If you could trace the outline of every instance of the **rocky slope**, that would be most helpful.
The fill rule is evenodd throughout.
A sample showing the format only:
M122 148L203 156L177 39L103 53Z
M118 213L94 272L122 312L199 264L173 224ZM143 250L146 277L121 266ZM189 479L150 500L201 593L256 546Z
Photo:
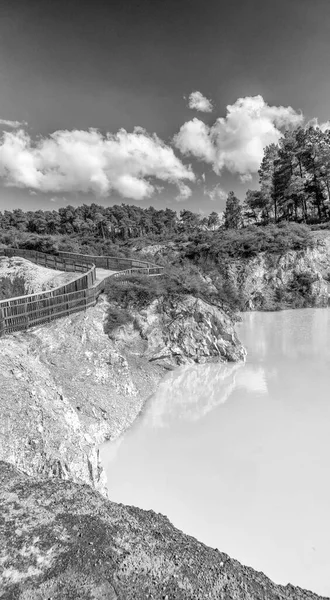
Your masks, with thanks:
M18 333L0 339L0 458L11 463L31 475L54 477L87 483L106 495L106 484L99 460L98 448L103 441L117 438L135 419L147 398L154 392L165 371L179 364L195 362L245 360L245 351L236 336L231 320L220 310L192 297L188 297L175 305L165 303L160 313L156 302L140 313L135 313L135 324L119 328L110 339L104 332L104 322L110 307L105 298L101 297L97 305L88 310L23 333ZM39 283L42 284L42 270L34 265Z
M8 461L30 474L40 474L87 482L104 493L106 488L98 458L98 446L106 439L115 438L132 423L142 407L145 400L155 389L163 373L163 369L152 364L150 368L138 357L134 357L131 364L103 332L103 324L106 304L101 302L85 313L56 321L50 325L38 328L26 333L20 333L0 339L0 458Z
M280 308L290 308L314 306L327 306L329 301L330 285L330 237L328 232L314 232L315 247L297 251L293 250L282 253L262 252L252 257L235 259L231 258L218 264L214 264L212 275L213 282L224 283L230 286L232 294L239 299L241 310L272 310ZM139 250L141 255L153 257L153 260L158 259L174 262L184 253L184 249L189 243L181 244L180 249L173 241L166 244L149 245ZM199 266L202 276L210 271L210 264L204 269L202 260Z
M284 586L276 585L263 574L241 564L220 551L208 547L174 528L166 517L153 512L116 504L104 499L87 485L78 485L71 482L31 479L8 464L0 462L0 526L2 532L0 550L0 597L4 600L144 600L148 599L161 600L317 600L320 596L290 585Z
M246 310L271 310L276 308L317 306L322 307L327 306L330 291L328 277L330 273L330 237L324 237L318 241L316 247L298 251L291 250L281 255L262 252L256 256L249 259L234 260L225 267L224 271L226 279L241 298Z

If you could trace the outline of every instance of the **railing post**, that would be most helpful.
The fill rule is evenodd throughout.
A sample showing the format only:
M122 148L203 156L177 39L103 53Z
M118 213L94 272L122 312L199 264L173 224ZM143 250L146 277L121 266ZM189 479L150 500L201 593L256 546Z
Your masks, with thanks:
M4 317L3 310L4 309L0 308L0 337L4 335L5 329L5 322Z

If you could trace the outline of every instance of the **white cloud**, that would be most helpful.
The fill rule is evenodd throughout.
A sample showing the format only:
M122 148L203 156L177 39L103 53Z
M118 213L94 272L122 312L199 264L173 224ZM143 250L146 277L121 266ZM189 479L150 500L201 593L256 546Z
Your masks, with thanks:
M218 174L226 167L230 172L239 174L245 182L252 174L258 172L263 155L264 148L271 143L277 143L281 137L283 129L295 127L303 122L303 115L298 113L292 107L269 106L260 95L259 96L240 98L232 105L227 106L227 117L217 119L214 124L210 127L200 120L195 118L185 123L174 137L174 144L185 155L191 155L212 165L214 171Z
M177 197L176 198L177 201L182 201L186 200L192 195L192 191L190 187L184 183L183 182L179 182L178 185L179 189L179 193Z
M252 176L251 173L240 174L240 179L242 183L248 183L252 180Z
M190 93L188 105L190 109L193 109L202 112L212 112L213 108L212 102L204 96L201 92L197 91Z
M22 123L24 122L10 120L0 119L0 128L7 127L13 128L17 128L23 125L26 125L26 123Z
M314 118L312 119L306 123L306 128L311 127L318 128L323 132L328 131L330 128L330 121L322 122L324 123L319 123L317 118Z
M221 184L217 184L215 187L205 192L208 195L212 201L221 200L219 201L225 202L227 198L228 194L228 193L223 190L220 185Z
M196 118L194 118L183 125L180 129L179 133L174 136L174 144L182 153L186 155L190 154L209 163L213 162L215 158L215 149L210 134L211 128L202 121Z
M58 196L54 196L50 198L49 201L54 203L61 202L67 202L67 198L64 196L60 197Z
M328 131L330 128L330 121L325 121L327 122L322 123L319 125L318 125L322 132Z
M0 144L0 175L8 186L24 187L44 192L91 192L105 197L113 190L125 197L137 200L150 196L156 189L152 181L156 179L175 184L180 188L183 180L194 181L195 176L190 167L184 165L171 148L155 135L149 135L144 129L137 127L131 134L122 128L117 134L108 133L105 137L96 129L87 130L58 131L45 138L41 138L33 141L23 129L13 132L4 132Z

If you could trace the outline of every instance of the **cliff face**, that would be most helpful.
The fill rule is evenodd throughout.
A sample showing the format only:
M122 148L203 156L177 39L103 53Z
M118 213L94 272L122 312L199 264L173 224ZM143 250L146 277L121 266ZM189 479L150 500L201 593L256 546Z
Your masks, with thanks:
M0 593L2 600L64 600L69 598L83 600L196 600L227 600L231 599L240 600L316 600L321 597L297 587L276 585L263 574L243 565L216 549L212 549L174 528L166 517L153 512L116 504L104 499L88 486L52 480L38 481L20 473L10 465L0 462L0 522L2 534L0 549Z
M315 248L298 251L289 251L281 255L264 252L250 259L233 260L224 267L223 274L236 292L241 298L246 310L265 310L290 307L290 308L315 306L320 307L327 307L330 290L330 285L326 278L330 276L330 238L326 237L319 241Z
M239 299L239 304L242 310L275 310L279 308L323 307L328 305L330 289L330 237L328 232L314 234L315 247L297 251L293 250L282 253L262 252L252 257L228 258L213 265L212 272L212 279L214 283L229 285L232 295ZM172 262L177 260L180 255L180 251L175 242L144 247L140 253ZM199 260L198 265L202 276L207 282L212 262L205 253L205 269L203 265L203 257ZM184 255L186 243L181 245L181 255Z

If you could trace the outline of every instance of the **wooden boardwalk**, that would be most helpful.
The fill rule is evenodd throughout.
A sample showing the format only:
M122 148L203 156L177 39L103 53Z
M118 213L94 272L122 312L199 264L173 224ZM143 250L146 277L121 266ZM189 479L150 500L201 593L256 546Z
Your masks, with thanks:
M96 286L100 284L101 284L101 282L107 279L111 276L118 272L120 273L120 271L111 270L98 268L96 270L96 279L93 285Z
M153 276L162 274L163 268L149 262L132 259L113 257L83 255L64 252L59 252L55 255L51 255L34 251L8 248L4 250L3 256L13 257L15 256L22 257L39 265L57 270L75 272L79 275L69 282L56 288L34 294L11 298L0 301L0 336L50 322L55 319L84 310L91 306L95 305L99 296L111 282L112 278L124 278L133 273L138 273Z

